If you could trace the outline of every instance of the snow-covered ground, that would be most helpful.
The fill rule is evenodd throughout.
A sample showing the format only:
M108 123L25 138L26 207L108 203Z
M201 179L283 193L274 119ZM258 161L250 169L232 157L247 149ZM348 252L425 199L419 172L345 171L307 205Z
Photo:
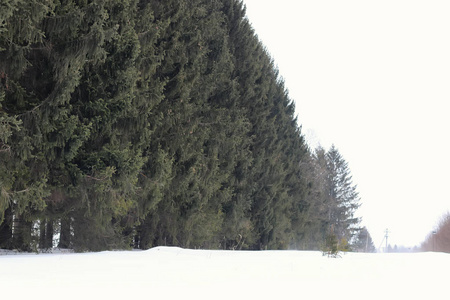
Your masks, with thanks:
M291 251L224 251L194 250L166 247L159 247L146 251L124 251L78 254L67 253L49 254L16 254L0 255L0 299L176 299L347 299L446 299L449 295L450 255L439 253L371 254L348 253L339 258L326 258L319 252Z

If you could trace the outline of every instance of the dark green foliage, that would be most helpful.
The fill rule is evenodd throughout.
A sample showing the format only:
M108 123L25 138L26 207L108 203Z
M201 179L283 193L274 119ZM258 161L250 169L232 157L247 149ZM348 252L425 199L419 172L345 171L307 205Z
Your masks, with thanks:
M351 229L340 222L357 206L343 200L336 206L331 198L319 197L330 178L320 177L322 164L307 148L294 115L294 107L271 59L251 28L241 0L132 0L54 1L2 1L0 18L0 247L28 250L37 247L45 249L56 245L81 251L136 247L143 249L159 245L233 249L285 249L289 247L314 247L324 240L323 234L332 223L345 235Z
M322 249L324 240L325 242L330 235L335 235L339 245L344 250L350 250L355 239L360 230L359 226L360 219L355 217L354 215L359 205L360 198L353 183L348 165L334 145L327 151L320 147L312 154L303 161L301 167L306 174L308 185L306 199L308 204L306 208L307 212L304 216L297 219L299 226L304 228L304 232L300 231L301 236L296 248L305 249Z
M336 258L340 256L342 252L347 252L351 250L350 246L346 238L341 238L339 241L337 235L334 231L334 227L332 226L325 238L325 242L322 246L322 252L323 256L327 255L328 257L332 257Z
M327 255L329 257L339 257L340 255L339 243L336 235L332 232L330 232L330 233L326 235L325 242L322 249L323 256Z
M359 230L357 226L359 223L359 219L353 216L356 210L360 205L359 202L359 196L356 190L356 186L352 182L352 178L347 163L342 157L338 150L333 145L326 155L328 174L328 185L330 201L333 204L329 212L329 217L330 223L333 227L335 233L339 240L344 239L348 241L352 240L355 235Z

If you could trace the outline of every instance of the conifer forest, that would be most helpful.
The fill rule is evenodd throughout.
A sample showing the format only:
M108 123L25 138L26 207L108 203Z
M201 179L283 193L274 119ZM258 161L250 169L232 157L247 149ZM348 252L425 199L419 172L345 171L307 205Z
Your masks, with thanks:
M346 162L336 147L311 149L306 143L296 116L293 102L268 52L258 38L246 16L244 2L237 0L2 0L0 4L0 248L33 251L55 247L70 248L76 251L97 251L111 249L146 249L160 245L212 249L320 249L330 235L356 246L360 220L354 216L360 200Z

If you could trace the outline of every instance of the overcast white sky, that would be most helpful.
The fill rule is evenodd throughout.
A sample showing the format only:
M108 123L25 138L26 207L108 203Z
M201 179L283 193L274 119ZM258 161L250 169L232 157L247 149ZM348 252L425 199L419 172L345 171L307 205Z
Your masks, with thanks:
M319 143L327 149L333 142L348 163L363 204L359 211L374 240L376 248L380 247L386 227L390 230L389 244L410 246L419 245L434 228L439 218L450 209L450 133L450 0L244 0L250 22L274 59L286 84L290 97L295 101L299 122L310 143Z

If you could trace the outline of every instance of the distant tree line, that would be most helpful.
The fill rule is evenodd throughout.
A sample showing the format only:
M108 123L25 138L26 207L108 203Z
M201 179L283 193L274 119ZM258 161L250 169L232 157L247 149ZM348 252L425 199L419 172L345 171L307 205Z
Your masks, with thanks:
M0 247L26 251L58 247L86 251L133 248L146 249L160 244L194 248L249 249L319 249L328 235L352 242L359 231L359 220L353 215L359 204L359 197L352 182L348 165L334 146L329 149L308 149L294 113L294 105L268 53L257 37L246 17L243 2L236 0L25 0L3 0L0 6Z
M437 225L437 227L434 231L430 232L424 241L421 246L421 251L428 251L443 252L450 253L450 213L448 212L443 215Z

